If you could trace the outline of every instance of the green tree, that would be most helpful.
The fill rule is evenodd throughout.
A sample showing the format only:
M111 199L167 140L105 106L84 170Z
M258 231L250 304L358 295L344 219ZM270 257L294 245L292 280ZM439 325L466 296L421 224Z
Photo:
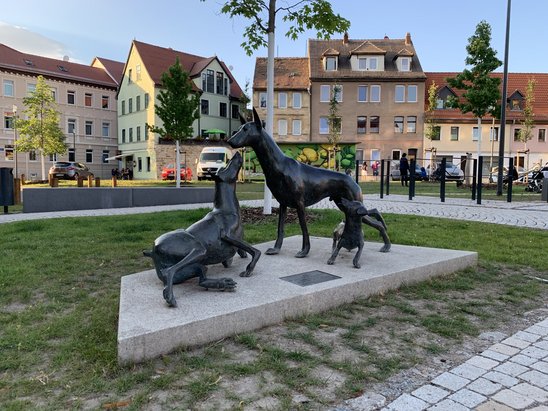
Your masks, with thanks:
M329 38L332 34L345 32L350 28L350 22L333 12L330 0L306 0L282 1L270 0L227 0L221 8L221 12L228 15L232 18L237 17L242 17L251 21L244 31L244 40L241 45L248 55L264 46L268 46L267 75L267 106L266 130L271 136L273 132L274 61L276 17L283 14L282 20L291 24L285 35L294 40L306 30L312 29L317 30L317 38ZM264 214L271 214L271 195L265 183L265 197Z
M523 109L523 119L521 122L522 127L519 131L517 137L517 141L524 143L524 152L528 151L527 150L527 142L532 139L533 135L534 123L534 116L533 105L535 101L534 93L535 91L536 81L533 79L529 79L527 85L525 96L525 105ZM526 168L528 169L529 165L527 163Z
M430 152L432 153L430 163L430 169L433 170L434 164L435 159L434 159L433 151L434 153L433 140L439 137L440 129L435 117L434 112L437 106L437 85L434 80L428 89L428 99L427 105L425 111L425 127L424 134L425 138L430 141Z
M341 137L341 124L342 120L339 114L339 103L341 87L337 85L334 85L332 95L329 104L329 114L328 118L329 132L327 139L331 147L330 151L332 151L334 160L333 165L334 169L338 167L338 163L336 157L339 150L338 144L339 144ZM328 164L329 168L332 164Z
M175 140L176 144L176 175L177 187L180 187L180 159L179 146L181 141L193 136L193 124L195 120L199 118L200 97L193 89L193 85L188 74L182 67L178 58L175 63L169 67L167 71L162 74L161 81L162 88L159 92L157 98L159 104L155 104L155 113L162 121L162 126L152 125L146 125L152 133L157 133L163 138Z
M67 149L65 141L65 136L59 125L60 116L53 96L52 89L47 85L43 76L38 76L35 90L28 96L23 99L24 110L23 111L25 118L20 118L16 120L16 126L19 133L19 137L16 143L16 150L24 152L35 151L40 154L41 160L41 165L42 179L46 181L45 156L49 155L66 153Z
M496 56L496 52L491 46L491 26L485 21L481 21L476 27L475 34L468 39L468 44L466 48L468 55L464 63L471 68L466 68L455 77L447 79L449 85L454 88L463 90L462 99L455 98L448 101L451 107L460 109L462 113L472 112L478 120L478 156L481 156L481 124L482 118L488 114L496 116L497 112L497 102L501 97L499 86L501 79L490 76L492 72L503 64Z

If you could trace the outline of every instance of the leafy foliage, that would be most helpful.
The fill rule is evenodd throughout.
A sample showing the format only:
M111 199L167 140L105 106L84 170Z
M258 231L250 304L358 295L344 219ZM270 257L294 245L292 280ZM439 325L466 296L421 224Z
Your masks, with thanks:
M438 124L437 123L434 116L434 111L436 107L437 97L437 85L434 80L428 89L428 103L425 112L425 119L426 125L424 134L427 139L431 141L439 134Z
M329 114L328 119L329 129L329 133L327 137L329 143L332 147L332 150L336 151L339 142L341 138L341 126L342 120L339 114L339 100L341 91L341 87L336 84L333 88L333 92L329 104Z
M21 119L17 119L15 123L20 136L16 143L16 149L23 152L36 151L42 156L42 178L45 179L44 157L47 155L58 154L64 154L67 150L64 134L59 125L60 115L57 109L51 88L47 85L43 76L38 76L37 80L36 89L23 99L24 108L23 112L26 118Z
M496 56L496 52L491 46L491 26L485 21L481 21L476 28L475 34L468 39L469 42L466 48L468 55L465 61L466 65L471 67L470 69L466 68L454 78L448 78L447 81L450 86L464 91L463 95L464 101L457 99L448 100L451 107L460 109L462 113L472 112L477 118L481 118L490 113L496 116L497 112L497 103L500 98L500 79L491 77L490 74L503 64Z
M225 2L221 9L222 13L227 14L231 17L240 16L253 21L250 25L245 28L244 35L245 40L241 45L249 56L256 50L268 45L268 33L274 33L276 16L279 13L284 13L283 22L290 22L291 26L285 34L287 38L295 39L306 30L313 29L317 30L317 38L328 38L334 33L347 31L350 26L350 22L333 12L330 1L324 0L306 0L296 1L292 4L283 1L284 6L276 7L276 0L265 1L261 0L231 0Z
M161 135L162 137L180 141L192 136L193 132L192 123L199 118L199 111L200 99L198 94L193 91L193 84L190 79L188 73L184 71L177 57L175 64L169 67L167 71L162 74L161 79L162 87L157 97L160 104L155 104L156 113L163 123L163 127L147 125L150 131Z
M525 106L523 110L523 119L521 123L523 127L520 130L517 137L518 141L522 142L526 144L533 137L534 119L533 104L535 100L534 93L536 83L534 79L529 79L528 81L525 98Z

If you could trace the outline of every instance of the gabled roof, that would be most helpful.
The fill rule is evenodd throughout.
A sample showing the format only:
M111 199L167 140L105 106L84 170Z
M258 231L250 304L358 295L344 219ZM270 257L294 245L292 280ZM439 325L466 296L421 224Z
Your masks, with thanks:
M34 76L42 75L46 78L69 82L79 83L83 84L111 88L117 88L117 84L104 69L57 59L49 58L20 52L0 43L0 70Z
M425 77L419 60L413 45L410 41L406 43L406 39L362 39L358 40L348 39L332 39L328 40L318 39L308 39L308 55L310 59L310 77L312 81L328 80L365 79L413 81L424 81ZM352 70L350 60L351 56L358 54L376 54L384 59L384 71L371 70L367 71ZM411 71L402 72L398 70L395 60L399 52L404 49L412 53ZM325 51L331 49L339 54L337 70L325 71L322 59Z
M169 67L175 63L177 56L184 70L188 72L192 78L199 75L203 69L209 65L213 60L217 59L230 79L230 96L238 99L242 96L242 91L240 87L225 64L216 57L203 57L175 50L171 48L166 48L141 42L133 39L132 46L137 50L146 69L157 86L161 86L161 76Z
M407 48L403 48L398 52L396 57L413 57L415 53Z
M548 122L548 73L508 73L507 94L508 99L517 91L524 96L529 79L534 79L536 83L534 92L535 100L533 104L533 110L535 114L535 121L542 122ZM425 104L427 104L428 98L428 89L434 80L439 90L446 86L448 77L454 78L459 72L426 72L427 79L425 86ZM436 118L443 119L474 119L473 113L462 114L460 110L452 109L440 109L435 111ZM523 119L523 113L519 111L506 110L506 117L508 121ZM502 89L502 73L492 73L492 76L501 79L501 91ZM457 96L461 96L463 91L459 90L451 89ZM486 118L490 119L492 117L488 116Z
M352 55L382 55L386 54L386 51L366 40L357 47L350 51L351 56Z
M334 48L328 48L330 49L326 49L322 54L323 57L328 56L338 56L340 53L336 50L332 49Z
M107 72L112 79L119 85L121 81L123 76L123 72L125 64L124 63L100 57L95 57L91 65L94 66L95 62L98 62Z
M274 63L274 85L275 89L285 89L306 90L309 85L309 73L308 58L291 57L285 58L275 58ZM254 90L266 90L267 58L257 58L256 60L253 87Z

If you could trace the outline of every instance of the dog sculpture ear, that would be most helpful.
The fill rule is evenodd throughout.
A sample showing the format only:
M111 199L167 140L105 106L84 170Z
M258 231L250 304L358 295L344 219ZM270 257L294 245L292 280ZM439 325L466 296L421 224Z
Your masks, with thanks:
M258 129L262 129L262 123L256 110L253 107L253 112L254 122Z
M239 116L241 124L242 125L246 124L247 121L246 120L241 114L240 112Z

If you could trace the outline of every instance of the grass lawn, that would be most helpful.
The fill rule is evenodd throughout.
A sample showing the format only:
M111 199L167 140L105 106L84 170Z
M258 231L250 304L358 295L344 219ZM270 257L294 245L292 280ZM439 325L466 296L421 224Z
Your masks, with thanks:
M139 365L124 367L117 366L116 355L118 301L121 276L152 268L151 260L142 256L142 250L149 248L158 235L178 227L186 227L203 216L208 209L138 215L56 219L0 224L0 238L4 239L0 254L0 409L11 410L47 409L140 409L152 406L161 409L244 409L248 406L278 409L323 409L362 392L368 385L382 381L398 372L456 350L462 342L486 330L497 330L513 318L516 322L524 312L543 306L548 299L548 284L533 277L548 278L548 253L538 252L540 245L546 242L546 231L413 216L385 215L392 243L478 251L480 262L478 268L433 280L251 333L240 335L202 347L185 349ZM316 217L309 226L311 235L328 236L341 219L338 210L308 211ZM246 225L246 241L256 243L274 239L277 219L273 216L265 223ZM301 234L296 223L286 227L286 235ZM378 234L367 229L366 238L377 240ZM254 193L262 193L262 184L252 185ZM295 396L305 396L308 401L295 404ZM367 266L367 256L362 256L362 265Z

